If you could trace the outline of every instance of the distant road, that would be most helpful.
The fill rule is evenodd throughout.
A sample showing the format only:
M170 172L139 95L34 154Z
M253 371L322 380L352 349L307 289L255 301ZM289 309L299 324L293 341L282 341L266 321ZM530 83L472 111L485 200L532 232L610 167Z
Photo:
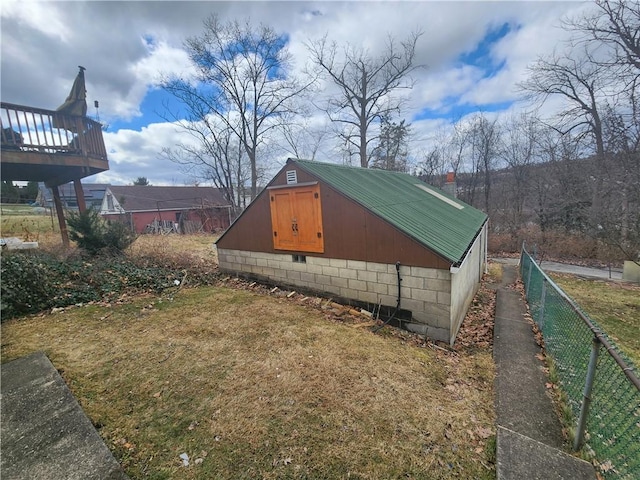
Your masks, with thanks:
M544 271L548 272L565 273L580 276L599 279L621 281L622 279L622 270L617 268L606 269L573 265L549 261L541 261L540 266ZM519 258L512 258L492 257L489 259L499 264L500 263L515 265L519 262Z

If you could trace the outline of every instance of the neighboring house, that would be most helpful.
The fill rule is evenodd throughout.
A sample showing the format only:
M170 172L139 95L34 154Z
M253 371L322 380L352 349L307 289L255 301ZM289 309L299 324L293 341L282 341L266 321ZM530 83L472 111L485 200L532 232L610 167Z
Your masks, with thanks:
M121 221L131 226L132 230L138 233L182 233L215 232L227 228L230 223L230 206L218 189L210 187L176 186L108 186L99 212L107 219Z
M217 241L220 268L224 271L282 285L319 292L368 307L370 311L379 309L391 315L400 300L397 326L452 344L477 289L486 265L487 217L484 213L429 185L410 175L382 170L356 168L317 162L289 159L281 171Z
M82 183L82 187L87 208L100 209L106 189L110 185L106 184ZM69 183L58 186L62 204L64 208L74 210L78 209L77 199L73 183ZM42 181L38 185L39 191L35 203L42 207L49 208L53 208L53 197L51 189L46 187Z

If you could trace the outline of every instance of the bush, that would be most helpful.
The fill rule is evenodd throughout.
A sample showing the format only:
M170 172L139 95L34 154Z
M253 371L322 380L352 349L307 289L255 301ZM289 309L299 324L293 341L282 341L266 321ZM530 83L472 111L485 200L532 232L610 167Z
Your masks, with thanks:
M192 285L213 283L216 278L209 265L190 264L166 259L162 263L153 257L99 256L88 261L77 255L62 257L42 251L14 251L2 253L0 269L1 282L0 287L0 312L3 320L25 314L34 313L56 307L62 307L96 301L113 301L125 293L131 295L144 292L158 293L180 284L186 276Z
M76 242L79 248L91 256L102 254L121 255L131 244L135 239L135 234L132 233L127 226L119 222L110 222L103 219L96 210L90 209L79 213L71 212L67 221L70 229L69 234L70 239Z
M39 254L19 254L3 253L1 258L0 277L2 281L0 285L0 311L3 319L24 313L36 312L49 307L49 299L56 295L54 279L47 259Z

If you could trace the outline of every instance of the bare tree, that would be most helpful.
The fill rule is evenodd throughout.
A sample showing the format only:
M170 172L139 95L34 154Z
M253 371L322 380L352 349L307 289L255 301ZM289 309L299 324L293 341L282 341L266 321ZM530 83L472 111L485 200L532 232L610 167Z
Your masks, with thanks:
M636 243L632 234L640 209L633 193L638 191L637 177L634 159L638 157L639 128L638 83L640 79L640 3L615 0L598 0L592 10L580 17L565 20L564 25L573 35L564 54L538 60L530 69L531 75L521 86L530 97L542 102L552 96L563 98L566 106L557 119L556 129L563 134L582 140L582 157L592 156L580 162L581 170L573 173L590 180L579 186L586 190L591 193L573 206L573 216L579 218L579 211L589 210L588 221L575 221L576 225L581 225L583 233L629 251L635 249L640 253L640 247L628 248Z
M585 49L572 49L566 54L553 56L548 59L540 58L530 69L530 77L519 85L529 97L542 103L552 96L559 97L564 101L565 108L555 118L555 127L562 135L570 135L582 141L586 153L595 154L596 167L593 184L589 184L591 195L590 222L592 230L597 227L599 218L602 214L602 194L606 169L603 129L601 110L607 99L605 72L606 68L595 63L590 53Z
M493 169L498 156L500 135L499 126L496 119L490 120L483 114L477 114L473 122L473 131L474 161L479 172L483 178L484 211L488 214L490 213L490 203Z
M536 140L540 164L531 166L531 170L529 182L534 198L534 210L538 217L538 222L543 233L550 229L559 227L569 231L583 231L587 220L590 195L587 186L588 179L593 176L589 161L581 158L579 142L569 135L560 133L557 129L549 126L541 125Z
M375 56L366 50L349 44L340 49L335 42L329 43L326 36L317 41L309 42L307 46L312 59L322 74L338 87L339 95L330 99L325 110L332 121L343 125L346 129L341 129L340 134L349 151L353 147L357 152L361 167L368 168L371 155L370 144L378 137L372 134L373 123L398 112L402 104L401 99L392 97L396 90L413 88L412 72L420 66L414 65L416 43L422 34L415 31L399 44L390 35L387 40L386 48L382 54Z
M446 173L446 162L444 156L443 149L436 145L429 149L427 149L421 152L420 157L421 158L416 166L416 175L429 184L440 187L444 184L443 177Z
M212 182L222 193L233 209L235 214L240 213L246 202L244 187L250 179L250 166L243 145L226 123L218 122L213 117L205 117L205 121L182 121L179 125L193 137L195 142L178 144L175 148L163 148L161 155L167 159L182 166L185 172L197 178L203 178Z
M204 33L187 39L185 46L196 72L195 78L169 78L163 84L164 89L182 101L190 115L190 121L206 121L206 116L211 115L224 124L239 140L250 164L251 198L256 198L259 173L258 160L258 150L267 135L279 125L278 118L295 108L293 100L307 89L313 79L306 83L301 83L290 75L290 55L286 47L286 40L271 28L262 24L256 28L249 23L241 24L236 21L222 23L216 14L204 20Z
M593 62L588 52L584 51L565 55L555 54L549 58L539 58L529 69L529 77L518 85L529 99L543 103L552 96L560 96L565 102L565 108L558 114L556 127L563 135L572 132L577 135L590 137L595 145L595 154L602 157L604 150L602 126L602 121L600 115L600 103L604 97L603 69Z
M295 158L315 160L317 153L321 150L329 135L329 130L326 125L319 126L313 125L310 121L310 115L291 114L284 117L281 127L281 133L285 143L280 147L288 154L292 154Z
M618 0L596 0L594 9L580 17L565 19L564 27L579 34L577 40L595 43L598 48L604 44L613 50L612 54L604 56L599 62L610 67L621 67L621 69L616 69L615 74L631 73L636 80L640 74L640 3L636 1Z
M524 206L529 195L531 170L530 166L540 160L539 150L540 124L539 120L530 114L522 114L518 116L511 116L504 121L502 127L501 143L498 154L509 169L512 181L507 183L504 209L506 213L508 225L513 232L522 226L524 218Z
M452 140L453 153L452 162L459 169L467 169L466 175L458 177L463 199L471 205L476 205L476 196L480 191L483 196L482 208L489 214L491 207L490 198L491 192L493 169L498 158L499 136L499 127L496 120L489 120L485 114L477 113L470 118L462 119L455 124Z
M419 156L420 160L416 166L416 172L418 176L426 182L435 186L441 187L444 183L444 176L450 168L453 172L453 167L449 164L448 160L451 156L449 147L450 145L450 139L449 132L441 127L433 136L430 140L430 146L424 149Z
M597 236L606 243L616 248L624 254L626 258L640 263L640 117L638 113L639 106L633 101L633 107L623 105L617 110L609 106L604 113L603 118L605 137L605 148L608 160L611 166L610 174L607 178L608 186L603 197L604 211L608 213L600 218Z

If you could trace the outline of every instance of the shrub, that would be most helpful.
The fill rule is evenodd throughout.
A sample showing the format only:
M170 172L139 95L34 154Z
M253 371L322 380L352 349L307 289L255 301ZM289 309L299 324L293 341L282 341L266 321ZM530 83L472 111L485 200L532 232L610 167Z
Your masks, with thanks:
M46 258L37 253L32 254L20 253L22 254L3 253L1 259L0 276L2 280L0 284L0 311L3 319L25 313L34 312L49 308L49 299L55 296L55 281Z
M0 285L0 310L3 320L17 316L37 312L55 307L63 307L96 301L111 301L118 298L125 292L130 295L143 292L159 293L168 288L176 287L186 277L191 285L214 283L216 279L211 266L185 261L179 255L175 261L168 258L162 260L152 257L138 256L131 258L121 255L111 257L104 255L95 257L88 261L77 255L59 256L43 251L14 251L3 252L1 257L0 274L2 281Z
M90 209L79 213L71 212L67 221L70 229L69 234L70 239L76 242L79 248L88 254L92 256L105 253L110 254L122 254L127 247L131 245L135 239L135 234L132 233L127 226L119 222L110 222L103 219L96 210Z

